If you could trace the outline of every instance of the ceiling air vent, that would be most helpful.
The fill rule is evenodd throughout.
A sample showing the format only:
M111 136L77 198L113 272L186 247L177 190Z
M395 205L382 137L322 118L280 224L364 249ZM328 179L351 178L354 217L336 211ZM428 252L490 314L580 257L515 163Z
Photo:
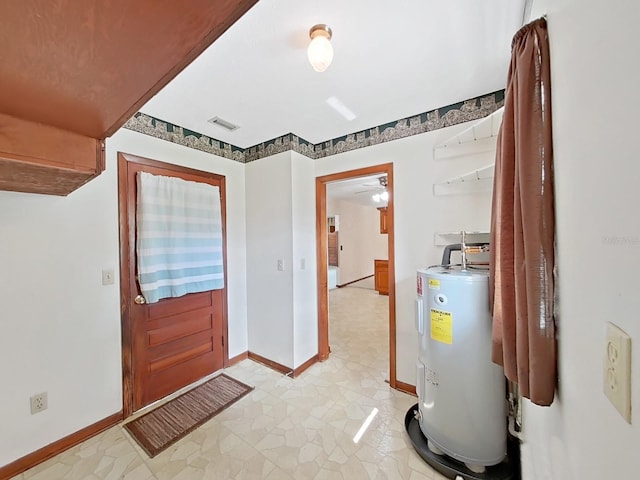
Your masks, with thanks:
M208 122L212 124L223 128L227 130L228 131L233 131L238 130L239 126L232 123L221 118L217 116L208 120Z

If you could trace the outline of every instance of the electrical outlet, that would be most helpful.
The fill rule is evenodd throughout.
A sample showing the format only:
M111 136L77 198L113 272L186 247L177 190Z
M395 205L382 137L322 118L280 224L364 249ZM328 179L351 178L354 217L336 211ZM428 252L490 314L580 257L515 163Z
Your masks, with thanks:
M604 362L604 392L611 402L627 422L631 424L631 338L620 328L609 322L607 326Z
M282 259L278 259L277 262L277 270L280 271L284 271L284 261Z
M48 400L47 391L42 393L36 394L30 397L31 414L35 414L45 410L48 408Z

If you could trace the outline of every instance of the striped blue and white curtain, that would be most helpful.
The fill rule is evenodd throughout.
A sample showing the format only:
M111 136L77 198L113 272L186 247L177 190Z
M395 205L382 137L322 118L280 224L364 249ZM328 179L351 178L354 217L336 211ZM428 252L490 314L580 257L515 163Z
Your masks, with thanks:
M154 303L163 298L178 297L186 294L224 288L224 281L220 192L218 187L173 177L158 176L143 172L137 172L138 195L137 208L137 238L136 247L139 285L147 303Z

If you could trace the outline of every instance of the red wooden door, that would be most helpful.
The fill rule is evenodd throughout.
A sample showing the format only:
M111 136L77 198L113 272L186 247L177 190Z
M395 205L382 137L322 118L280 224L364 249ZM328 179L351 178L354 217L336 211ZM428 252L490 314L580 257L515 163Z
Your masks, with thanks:
M228 360L228 351L225 342L227 329L226 308L226 280L224 289L188 294L181 297L164 299L152 304L138 304L140 291L136 277L135 237L136 227L136 173L142 171L157 175L178 177L187 180L205 183L220 187L222 213L223 245L226 245L225 220L225 178L222 176L136 157L120 153L119 158L119 183L121 246L121 288L123 319L124 410L127 415L190 384L199 379L222 368ZM226 279L226 247L223 252Z

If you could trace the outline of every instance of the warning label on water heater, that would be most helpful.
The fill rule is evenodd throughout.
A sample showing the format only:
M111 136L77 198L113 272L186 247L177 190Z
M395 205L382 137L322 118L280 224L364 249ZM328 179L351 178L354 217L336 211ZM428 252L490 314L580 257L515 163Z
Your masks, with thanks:
M431 326L430 330L432 339L446 344L452 344L453 329L452 320L452 313L431 308L430 313Z

